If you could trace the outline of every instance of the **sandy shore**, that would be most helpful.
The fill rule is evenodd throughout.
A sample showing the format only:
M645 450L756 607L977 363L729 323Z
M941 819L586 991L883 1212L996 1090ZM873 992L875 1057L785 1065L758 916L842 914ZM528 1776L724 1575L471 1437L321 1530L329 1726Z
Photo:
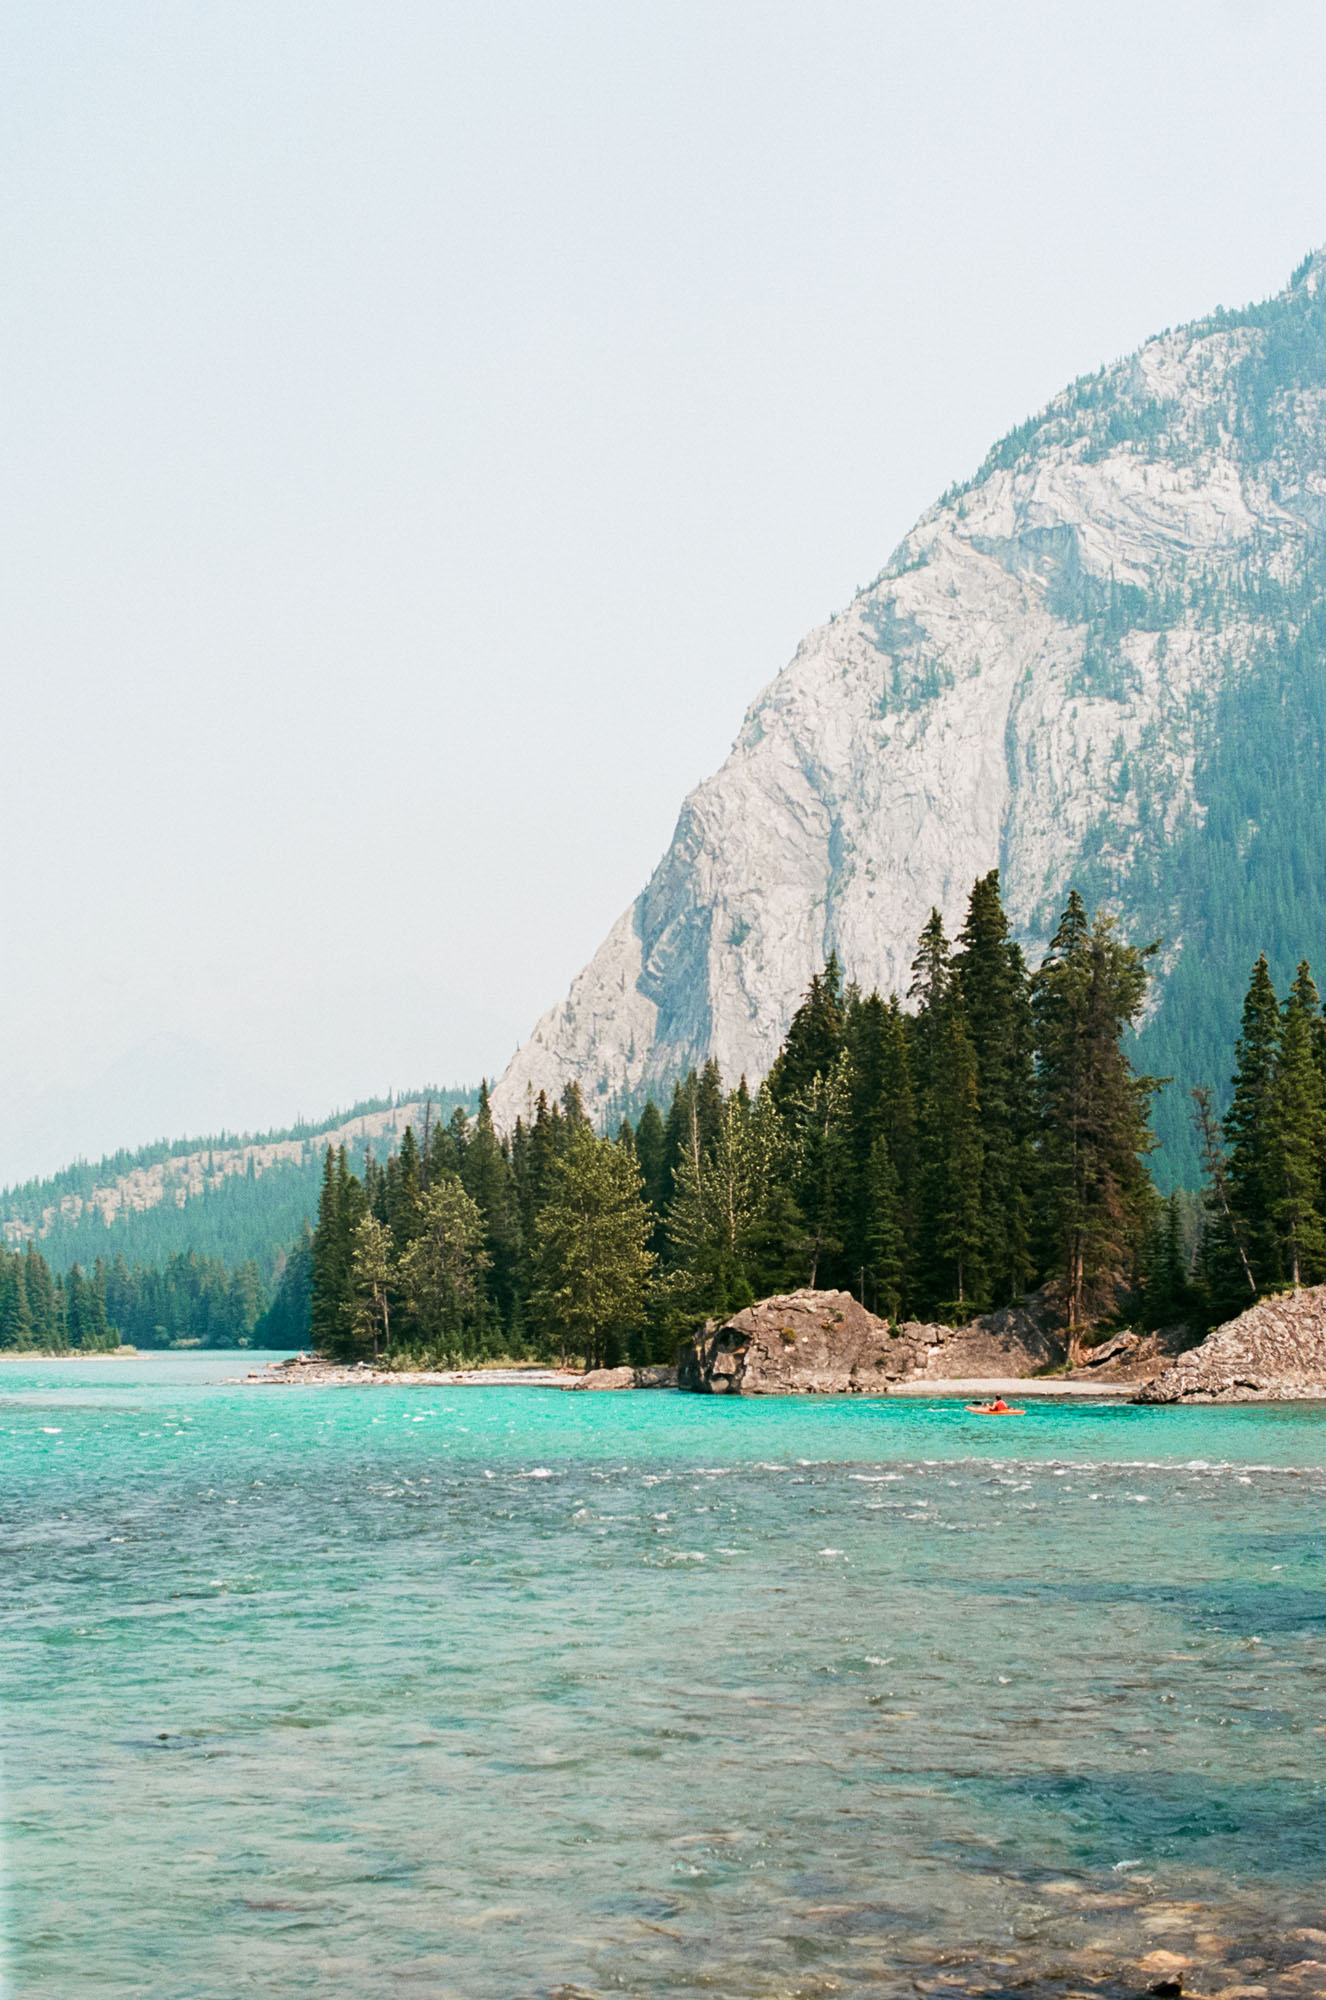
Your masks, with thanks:
M582 1379L577 1371L544 1366L500 1367L450 1371L395 1371L317 1362L302 1362L292 1365L272 1364L231 1380L265 1386L334 1386L491 1387L519 1386L568 1390L576 1388ZM1112 1397L1125 1400L1136 1385L1124 1382L1085 1381L1069 1378L964 1378L943 1380L919 1380L889 1385L886 1397L915 1399L952 1397L974 1400L1001 1395L1008 1400Z
M267 1386L399 1386L444 1387L520 1386L570 1388L580 1380L579 1372L539 1366L440 1371L392 1371L363 1366L343 1366L322 1362L302 1362L294 1365L274 1364L230 1380Z

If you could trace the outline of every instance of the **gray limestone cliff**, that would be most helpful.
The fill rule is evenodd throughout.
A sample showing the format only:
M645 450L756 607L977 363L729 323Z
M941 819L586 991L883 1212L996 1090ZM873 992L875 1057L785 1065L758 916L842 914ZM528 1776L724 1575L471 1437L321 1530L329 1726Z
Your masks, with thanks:
M729 1080L765 1074L800 995L831 949L861 986L905 992L917 934L934 904L955 929L974 878L997 865L1013 926L1034 956L1050 933L1070 884L1118 909L1134 934L1166 938L1146 1060L1176 1075L1174 1143L1183 1146L1183 1084L1224 1077L1246 969L1263 945L1288 962L1326 940L1318 883L1326 863L1326 833L1318 831L1326 734L1322 579L1326 572L1326 254L1318 253L1273 301L1168 332L1065 391L993 450L974 478L927 511L872 585L800 646L790 664L753 702L729 760L684 801L672 843L647 886L507 1069L493 1101L504 1124L572 1078L604 1116L713 1055Z

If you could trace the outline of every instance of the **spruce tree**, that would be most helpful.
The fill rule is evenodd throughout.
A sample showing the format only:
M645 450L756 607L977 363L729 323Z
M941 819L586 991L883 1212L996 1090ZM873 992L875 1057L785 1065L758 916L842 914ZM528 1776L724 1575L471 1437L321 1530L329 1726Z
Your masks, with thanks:
M480 1085L478 1114L462 1160L461 1182L478 1208L483 1224L483 1247L487 1262L489 1293L501 1327L508 1332L516 1320L520 1274L521 1246L517 1191L509 1157L495 1131L487 1083Z
M1034 980L1032 1001L1037 1040L1038 1088L1043 1116L1045 1211L1063 1280L1071 1358L1081 1359L1091 1314L1106 1301L1143 1241L1155 1196L1144 1163L1153 1145L1148 1125L1150 1100L1160 1083L1133 1071L1122 1040L1141 1012L1148 984L1147 960L1158 947L1139 949L1119 942L1113 918L1099 914L1092 923L1077 892L1073 891L1047 956Z
M1276 1234L1282 1275L1294 1286L1317 1282L1326 1272L1326 1223L1322 1211L1323 1168L1326 1163L1326 1088L1315 1052L1322 1018L1319 1000L1307 961L1301 963L1284 1007L1269 1106L1271 1180L1270 1219Z
M57 1351L62 1343L62 1333L55 1289L49 1266L30 1238L24 1254L24 1292L31 1324L33 1344L42 1351Z
M983 1162L976 1063L966 1022L963 998L939 910L933 909L919 939L909 996L917 1005L911 1028L911 1067L916 1105L915 1237L915 1280L919 1305L924 1311L963 1313L984 1301L985 1279L982 1258L984 1231L980 1205Z
M31 1317L27 1299L24 1259L0 1248L0 1348L11 1350L30 1348L34 1344Z
M1254 967L1243 1008L1231 1102L1223 1123L1229 1154L1229 1177L1232 1208L1259 1288L1271 1282L1280 1274L1275 1210L1277 1202L1274 1091L1281 1027L1279 1005L1264 952Z
M906 1278L906 1241L901 1190L887 1139L882 1133L873 1144L864 1179L866 1226L863 1248L863 1270L867 1275L861 1289L870 1293L862 1301L873 1311L892 1320L899 1317Z
M1035 1168L1033 1116L1034 1070L1030 982L1020 947L1011 939L1000 897L999 874L996 869L975 883L952 967L974 1059L981 1161L978 1202L981 1220L979 1260L987 1276L989 1301L1000 1306L1023 1294L1032 1276L1031 1222Z
M392 1259L393 1246L390 1228L366 1209L356 1225L351 1242L350 1279L351 1324L358 1344L370 1346L374 1362L391 1343L391 1293L395 1275Z
M645 1104L635 1131L635 1153L641 1175L644 1197L654 1219L650 1242L652 1249L657 1253L662 1249L663 1219L666 1205L665 1184L665 1137L663 1121L655 1101L651 1098Z
M817 1076L826 1080L833 1071L842 1048L844 1025L844 1005L841 975L836 953L831 953L822 974L813 975L806 995L795 1012L778 1055L770 1070L766 1085L775 1104L786 1113L790 1107L804 1099Z
M445 1175L432 1182L421 1198L416 1235L399 1259L398 1274L408 1319L409 1335L426 1357L458 1362L481 1354L489 1325L482 1277L487 1265L482 1215L456 1175Z
M536 1288L531 1303L532 1315L563 1356L582 1356L589 1366L614 1364L643 1320L654 1260L648 1248L650 1225L636 1160L607 1140L598 1138L586 1122L571 1125L564 1151L552 1168L548 1196L535 1221Z

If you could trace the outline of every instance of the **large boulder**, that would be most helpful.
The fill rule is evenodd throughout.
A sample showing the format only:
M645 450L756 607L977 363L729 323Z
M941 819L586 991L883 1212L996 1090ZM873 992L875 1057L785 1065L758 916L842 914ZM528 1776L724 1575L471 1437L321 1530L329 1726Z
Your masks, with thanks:
M721 1324L707 1326L681 1353L678 1387L698 1392L746 1394L885 1392L888 1384L911 1373L917 1362L918 1347L858 1303L848 1292L802 1290L757 1302Z
M1134 1401L1149 1403L1326 1399L1326 1285L1266 1298L1208 1336L1201 1345L1180 1357L1140 1391Z
M895 1327L871 1313L845 1291L802 1290L760 1301L720 1324L711 1323L682 1350L678 1387L708 1393L771 1394L792 1393L883 1394L896 1382L1026 1377L1063 1359L1063 1347L1048 1327L1048 1315L1037 1303L984 1316L961 1328L914 1321Z
M677 1368L669 1366L642 1366L624 1365L618 1367L589 1370L567 1385L572 1391L610 1391L636 1389L675 1388L677 1384Z

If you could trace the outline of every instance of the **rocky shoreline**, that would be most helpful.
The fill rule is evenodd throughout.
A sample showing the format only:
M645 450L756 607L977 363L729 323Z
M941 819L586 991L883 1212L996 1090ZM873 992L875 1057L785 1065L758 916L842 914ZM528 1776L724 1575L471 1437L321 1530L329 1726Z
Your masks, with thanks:
M1227 1402L1326 1400L1326 1285L1268 1297L1214 1332L1143 1387L1134 1399L1140 1403Z
M1102 1344L1089 1367L1065 1372L1066 1349L1051 1305L1043 1296L976 1318L963 1327L912 1321L895 1325L869 1312L847 1292L804 1290L765 1299L698 1333L682 1352L678 1386L698 1393L761 1394L912 1394L1019 1390L1061 1394L1119 1392L1159 1371L1165 1359L1161 1337L1123 1333Z
M1052 1310L1042 1297L977 1318L962 1328L922 1322L889 1323L872 1314L847 1292L803 1290L766 1299L700 1331L684 1346L678 1367L630 1366L586 1371L536 1365L419 1371L331 1363L305 1353L235 1379L257 1384L317 1386L532 1387L595 1392L671 1389L700 1394L920 1396L1010 1394L1059 1397L1111 1395L1142 1403L1326 1400L1326 1285L1267 1298L1187 1351L1176 1351L1181 1335L1120 1333L1094 1349L1090 1365L1070 1370Z

